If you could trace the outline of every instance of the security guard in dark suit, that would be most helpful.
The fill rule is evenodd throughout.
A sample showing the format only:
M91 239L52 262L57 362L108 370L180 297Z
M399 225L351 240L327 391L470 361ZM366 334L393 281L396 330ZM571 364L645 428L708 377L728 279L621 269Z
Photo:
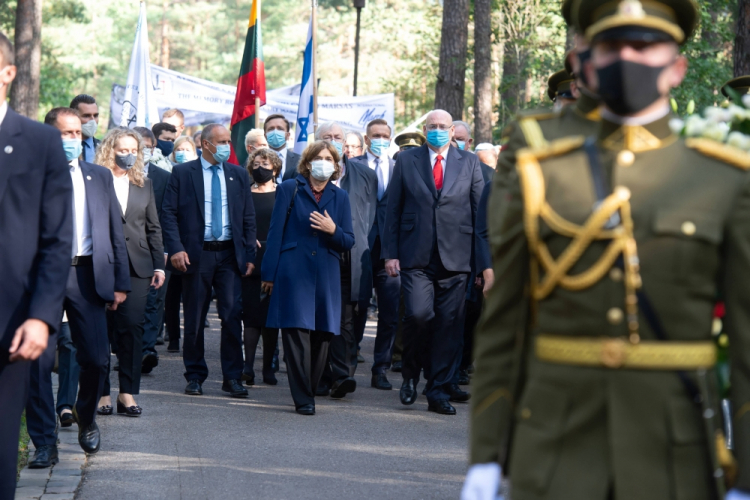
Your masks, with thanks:
M750 199L750 154L707 139L681 139L670 131L669 92L684 79L688 61L678 52L697 24L698 12L693 0L579 0L578 23L593 45L589 75L600 83L602 121L595 136L564 138L537 149L519 151L516 169L501 174L491 197L504 200L489 222L495 276L502 277L491 290L477 336L471 431L471 463L463 498L473 499L496 493L501 468L510 479L513 500L723 499L727 486L735 488L729 498L750 498L750 449L750 315ZM722 433L715 375L716 346L711 336L712 313L717 296L726 302L725 324L730 336L734 441L733 458Z

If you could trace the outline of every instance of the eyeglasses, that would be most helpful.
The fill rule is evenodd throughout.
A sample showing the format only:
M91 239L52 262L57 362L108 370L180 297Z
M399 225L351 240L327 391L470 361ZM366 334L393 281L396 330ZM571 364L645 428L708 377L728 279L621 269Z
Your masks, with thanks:
M426 130L433 131L438 129L446 131L450 129L452 125L440 124L430 124L426 126Z

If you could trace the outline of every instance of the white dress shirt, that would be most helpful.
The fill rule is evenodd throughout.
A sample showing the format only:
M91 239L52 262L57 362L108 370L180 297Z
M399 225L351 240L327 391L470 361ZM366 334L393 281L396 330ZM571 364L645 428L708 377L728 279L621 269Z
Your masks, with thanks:
M387 189L389 182L390 167L389 163L389 157L385 154L379 158L380 162L380 167L382 175L383 183L383 192ZM368 148L366 153L368 164L370 168L376 171L376 167L375 160L378 157L371 153ZM434 167L434 160L433 165Z
M72 257L93 255L93 246L91 234L91 223L86 200L86 187L84 177L77 158L73 159L69 164L71 177L74 190L73 204L74 220L74 235L72 251Z
M120 177L115 176L113 172L114 187L116 195L122 211L123 217L126 213L129 193L129 189L130 183L129 176L126 174Z
M434 151L428 147L430 158L431 170L434 169L435 164L437 159L438 153ZM449 147L442 153L440 153L443 158L442 159L443 174L443 178L445 178L446 167L447 161L447 155L451 147Z
M8 106L7 101L2 101L2 104L0 104L0 126L1 126L7 113Z
M281 160L282 166L279 174L277 178L277 184L282 183L284 175L286 171L286 165L288 148L286 147L278 151L275 151Z

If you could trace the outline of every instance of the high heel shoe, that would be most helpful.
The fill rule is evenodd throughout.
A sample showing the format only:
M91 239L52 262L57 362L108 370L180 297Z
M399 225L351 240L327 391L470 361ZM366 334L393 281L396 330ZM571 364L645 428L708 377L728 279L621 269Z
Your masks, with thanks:
M99 415L107 416L108 415L112 415L113 413L113 407L110 405L105 405L98 407L96 413Z
M142 408L138 405L127 407L117 399L117 414L123 414L129 417L137 417L141 416L142 412Z

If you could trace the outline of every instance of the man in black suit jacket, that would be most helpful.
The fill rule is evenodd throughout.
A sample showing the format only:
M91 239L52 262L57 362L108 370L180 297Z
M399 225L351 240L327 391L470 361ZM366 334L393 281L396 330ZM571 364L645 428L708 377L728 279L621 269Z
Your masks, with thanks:
M104 386L109 358L105 304L111 302L114 309L123 302L130 287L128 260L119 209L114 190L111 172L103 167L80 160L81 123L76 112L69 108L55 108L45 116L45 123L56 128L61 134L68 161L68 170L73 186L73 243L66 253L72 256L72 265L65 266L68 273L63 308L67 314L73 343L76 347L80 368L78 399L73 410L79 425L79 441L85 452L94 453L99 450L99 431L95 421L96 407ZM37 450L29 466L36 468L48 467L57 461L57 437L55 433L56 421L51 380L51 374L55 357L54 343L50 343L44 354L31 365L31 396L26 408L29 434Z
M385 230L386 209L388 200L388 187L393 176L395 161L389 158L387 152L390 145L391 129L385 120L377 119L368 123L365 136L366 154L355 159L365 163L375 172L378 179L378 197L376 218L368 238L371 251L373 273L378 302L378 321L373 360L371 386L383 390L391 390L392 386L387 379L386 372L391 364L393 346L397 334L401 285L400 276L391 277L385 270L385 263L381 257L382 241L381 233Z
M290 136L290 124L282 114L273 114L268 116L264 124L264 131L270 148L278 154L282 161L282 168L277 180L278 183L295 178L297 174L297 169L301 156L287 148L287 143Z
M82 159L89 163L93 163L97 149L101 141L94 136L98 129L99 115L98 105L94 97L86 94L80 94L73 98L69 107L77 111L82 123Z
M16 74L13 46L5 35L0 32L0 167L0 274L2 281L0 288L0 406L3 415L0 427L0 499L13 498L15 494L20 423L28 392L30 361L38 358L45 350L50 332L54 333L59 327L72 238L72 187L59 134L52 129L16 114L6 103L7 91Z
M462 327L467 279L471 269L472 244L476 212L483 187L480 163L475 155L450 147L453 128L451 116L443 110L434 110L427 116L424 131L427 137L427 145L402 152L397 159L389 189L383 247L386 269L390 276L401 275L405 306L403 383L400 394L402 404L412 404L416 399L420 369L424 367L427 377L427 396L430 410L443 414L456 414L446 387L451 384L461 351Z
M163 343L163 337L165 302L166 293L171 276L171 270L164 262L159 269L165 269L165 282L160 288L151 287L146 302L143 339L142 366L142 373L149 373L158 365L159 359L155 346ZM144 152L144 170L151 181L153 189L159 221L163 226L162 215L163 200L171 173L146 160ZM156 139L152 131L145 127L133 127L142 136L144 143L144 148L153 151L156 145Z
M208 370L204 357L204 325L213 286L216 293L218 314L221 320L221 362L224 381L222 390L234 397L246 397L248 392L240 383L243 366L241 307L241 276L249 276L253 270L256 251L256 234L255 213L251 195L251 183L248 172L239 166L227 163L231 138L228 130L221 125L211 124L204 128L201 137L203 153L200 159L175 166L166 191L162 216L166 250L174 267L183 273L184 335L183 359L185 366L185 377L188 382L185 392L192 395L202 395L202 384L208 376Z

